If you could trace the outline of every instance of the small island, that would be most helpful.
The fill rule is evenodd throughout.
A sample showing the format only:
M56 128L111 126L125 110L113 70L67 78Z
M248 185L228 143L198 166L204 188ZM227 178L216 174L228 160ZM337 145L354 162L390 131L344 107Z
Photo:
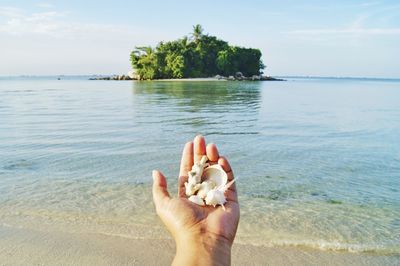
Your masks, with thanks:
M188 36L172 41L164 42L159 42L155 48L149 46L137 47L130 53L130 61L133 69L126 75L115 75L111 77L103 77L91 78L98 80L146 80L197 79L232 80L250 80L254 81L267 80L283 80L263 75L262 71L265 67L261 59L262 54L259 49L241 47L229 45L226 41L219 39L215 36L203 33L204 31L201 25L198 24L193 27L193 32Z
M137 80L200 78L215 77L219 79L247 79L258 80L262 79L261 72L265 67L261 59L262 54L259 49L239 47L230 45L225 41L213 36L207 34L203 34L203 29L200 24L193 26L193 31L190 37L186 36L178 40L166 42L159 42L155 49L149 46L145 47L137 47L131 52L130 59Z

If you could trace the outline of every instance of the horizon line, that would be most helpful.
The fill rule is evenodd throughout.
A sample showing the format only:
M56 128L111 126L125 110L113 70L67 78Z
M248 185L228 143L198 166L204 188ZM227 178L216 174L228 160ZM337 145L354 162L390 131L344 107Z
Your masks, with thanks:
M267 75L271 77L284 78L309 78L332 79L373 79L380 80L378 79L393 80L400 80L400 77L383 77L375 76L371 77L365 76L331 76L305 75ZM29 75L22 74L24 75L0 75L0 78L24 78L22 77L30 78L53 77L77 77L98 76L108 76L119 75L117 74L66 74L34 75Z

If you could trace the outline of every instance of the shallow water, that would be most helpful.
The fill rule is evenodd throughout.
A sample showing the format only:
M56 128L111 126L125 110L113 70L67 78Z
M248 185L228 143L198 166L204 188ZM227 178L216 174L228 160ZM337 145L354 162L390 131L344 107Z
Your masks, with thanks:
M150 195L151 169L160 169L167 175L171 190L176 191L175 184L181 152L184 143L200 133L210 142L215 142L222 153L229 158L238 181L241 210L241 219L237 238L237 242L271 246L301 246L323 249L395 255L400 255L400 82L384 80L373 81L337 79L291 79L286 82L136 82L92 81L75 79L59 80L43 79L0 79L0 225L45 230L82 231L136 238L163 238L168 236L155 215Z

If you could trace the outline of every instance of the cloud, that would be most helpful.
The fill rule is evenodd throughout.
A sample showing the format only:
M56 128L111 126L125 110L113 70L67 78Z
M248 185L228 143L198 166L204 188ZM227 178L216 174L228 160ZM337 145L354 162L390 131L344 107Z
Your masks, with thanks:
M54 8L54 5L49 3L43 2L38 3L36 5L37 7L47 9Z
M361 7L367 7L379 5L382 3L379 1L374 1L372 2L365 2L360 4Z
M19 17L22 15L22 10L18 8L10 7L0 7L0 17L12 18Z
M37 48L33 48L35 44L39 47L52 44L52 48L41 52L46 55L53 49L75 49L80 51L78 53L104 53L104 51L113 51L108 53L117 54L122 51L126 53L130 51L131 47L143 45L154 45L160 40L167 40L172 37L164 30L159 28L150 30L142 25L113 24L107 23L71 21L69 10L61 12L50 9L45 12L28 12L27 10L10 7L0 7L0 50L8 50L3 47L17 47L10 43L19 44L31 44L22 49L38 52Z
M290 31L289 33L291 34L304 35L349 35L353 34L366 35L399 35L400 33L400 28L333 28L329 29L307 29Z
M71 40L82 40L114 42L134 42L139 40L142 42L137 44L154 43L158 38L167 39L170 37L166 32L159 29L154 29L150 31L146 28L141 26L118 24L92 23L72 21L69 18L70 13L66 11L61 12L50 9L43 12L28 12L20 8L8 7L0 7L0 44L2 38L7 38L12 36L21 37L28 39L37 38L47 38Z
M398 10L400 5L396 5L382 6L382 2L378 1L372 1L359 4L360 7L373 7L373 10L363 11L364 13L357 16L353 22L344 27L330 28L316 28L295 30L287 32L292 35L301 35L305 37L315 38L316 37L346 37L355 36L359 37L381 35L400 35L400 27L385 27L388 25L382 25L378 19L383 20L398 16Z
M112 36L112 37L128 35L132 33L132 29L122 25L103 24L95 23L81 23L68 21L68 13L66 12L50 11L33 13L29 13L21 9L10 7L0 7L0 16L1 16L6 18L2 24L0 21L0 34L4 34L16 36L29 36L38 35L59 38L75 39L76 38L90 38L96 36L102 38L101 36Z
M54 34L58 32L62 26L62 23L56 19L64 16L64 14L59 12L53 11L42 12L36 13L27 14L22 10L17 8L9 7L0 7L0 15L6 18L5 22L2 24L0 24L0 33L5 33L14 35L31 34Z

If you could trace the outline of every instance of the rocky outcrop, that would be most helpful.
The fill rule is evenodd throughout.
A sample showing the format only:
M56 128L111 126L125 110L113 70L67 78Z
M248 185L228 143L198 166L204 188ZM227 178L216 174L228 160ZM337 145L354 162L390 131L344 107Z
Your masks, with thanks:
M90 78L90 80L116 80L120 81L121 80L135 80L138 78L132 78L128 75L115 75L113 76L106 76Z
M241 72L237 72L236 71L235 76L230 76L226 77L219 75L215 75L217 76L213 77L219 80L238 81L285 81L284 79L274 78L269 76L255 75L254 75L250 77L245 77Z
M242 73L243 72L236 72L234 78L235 76L235 80L240 80L238 81L245 79L245 78Z
M133 80L140 80L140 75L135 72L135 70L132 70L128 72L128 76Z
M275 78L267 76L258 75L254 75L250 77L248 77L244 76L241 72L236 72L234 76L230 76L226 77L221 75L217 75L213 78L220 80L237 81L284 81L284 79ZM89 79L91 80L119 80L117 81L126 80L140 80L140 76L133 72L129 72L128 75L119 75L107 76L95 77Z

